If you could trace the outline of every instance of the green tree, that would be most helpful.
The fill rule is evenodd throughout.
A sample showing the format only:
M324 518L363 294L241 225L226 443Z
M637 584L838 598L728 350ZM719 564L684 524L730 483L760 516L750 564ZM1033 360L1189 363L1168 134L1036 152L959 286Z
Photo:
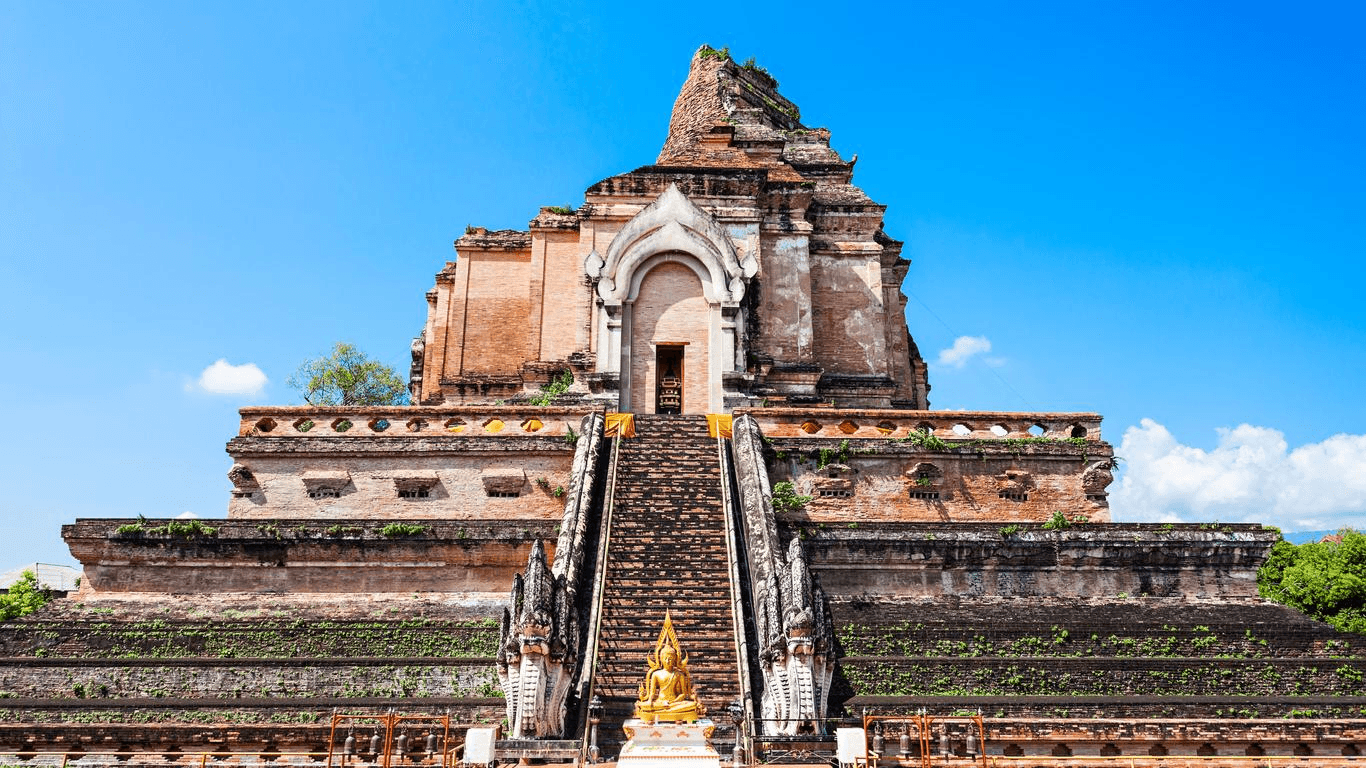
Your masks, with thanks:
M30 614L42 607L52 598L50 592L40 586L35 573L31 570L25 570L18 581L11 585L7 593L0 595L0 621L6 621Z
M1340 533L1341 541L1310 542L1298 546L1283 540L1277 543L1258 573L1259 592L1262 596L1295 608L1342 631L1366 633L1366 535L1353 530L1345 530Z
M287 380L288 385L301 392L306 402L312 405L405 405L410 401L406 384L392 368L371 359L351 344L338 342L330 354L306 361Z

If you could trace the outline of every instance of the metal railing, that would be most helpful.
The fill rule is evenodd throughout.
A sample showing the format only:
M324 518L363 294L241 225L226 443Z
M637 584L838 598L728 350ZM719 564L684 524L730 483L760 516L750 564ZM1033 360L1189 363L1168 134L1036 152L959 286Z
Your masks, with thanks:
M441 753L441 768L449 768L447 747L450 733L450 715L401 715L391 712L383 714L352 715L334 714L331 721L326 766L332 768L338 727L343 724L350 726L347 738L343 741L340 765L344 768L357 753L358 744L354 736L354 727L357 722L372 728L371 753L379 759L370 761L384 768L391 768L393 755L396 751L401 761L404 755L409 754L406 729L397 735L398 729L406 723L429 725L425 752L430 760L433 755ZM435 730L429 726L440 724L442 733L438 741L434 739ZM383 737L379 735L379 728L383 728Z
M939 722L946 728L941 732L940 758L946 761L952 753L949 748L947 725L955 723L968 724L970 741L973 725L977 734L976 745L968 745L966 759L976 766L979 757L983 767L987 767L986 738L983 716L979 713L965 716L934 716L923 710L914 715L882 715L864 714L863 719L863 728L870 742L869 764L874 767L886 754L884 730L887 725L901 725L903 730L898 745L898 757L904 765L913 758L909 744L911 729L915 729L919 764L924 768L931 768L934 754L932 731L934 723Z
M333 714L329 728L327 749L310 751L260 750L242 750L225 747L195 751L161 748L106 750L52 751L24 750L9 753L31 766L43 765L64 768L92 757L111 757L122 763L208 767L228 760L236 764L283 765L304 760L327 768L365 765L386 768L407 765L452 768L458 764L463 744L451 745L452 731L467 730L477 724L452 723L450 715L389 713L354 715ZM427 736L409 743L406 729L412 725ZM373 734L369 739L357 740L352 729L357 725ZM347 738L338 741L339 729L347 727Z

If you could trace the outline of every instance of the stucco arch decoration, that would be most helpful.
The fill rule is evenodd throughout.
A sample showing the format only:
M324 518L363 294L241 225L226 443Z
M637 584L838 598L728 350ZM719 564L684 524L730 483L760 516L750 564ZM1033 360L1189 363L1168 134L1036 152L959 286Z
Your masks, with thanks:
M709 303L735 305L743 298L748 280L758 272L758 262L752 255L740 262L735 248L718 222L693 202L672 183L657 199L629 221L610 243L605 258L592 251L583 265L588 276L597 281L597 295L605 305L617 305L631 300L633 287L638 288L638 270L656 255L667 252L685 253L697 259L705 270L703 292Z

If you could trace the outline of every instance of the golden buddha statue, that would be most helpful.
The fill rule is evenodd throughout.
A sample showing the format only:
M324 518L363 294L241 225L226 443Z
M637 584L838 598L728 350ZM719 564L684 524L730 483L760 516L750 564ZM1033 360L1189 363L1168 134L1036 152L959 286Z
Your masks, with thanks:
M645 682L639 686L639 696L634 709L635 717L649 723L661 722L696 721L705 714L705 709L694 694L689 674L687 656L682 652L673 628L670 615L666 612L665 621L653 652L646 657L649 669Z

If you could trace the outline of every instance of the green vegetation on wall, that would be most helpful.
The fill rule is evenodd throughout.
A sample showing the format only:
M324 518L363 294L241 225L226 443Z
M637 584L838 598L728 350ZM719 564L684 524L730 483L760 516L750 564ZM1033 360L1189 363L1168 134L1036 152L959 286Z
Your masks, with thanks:
M526 401L530 405L543 407L548 406L570 389L574 381L572 371L566 370L556 377L549 383L542 386L539 394L531 397Z

